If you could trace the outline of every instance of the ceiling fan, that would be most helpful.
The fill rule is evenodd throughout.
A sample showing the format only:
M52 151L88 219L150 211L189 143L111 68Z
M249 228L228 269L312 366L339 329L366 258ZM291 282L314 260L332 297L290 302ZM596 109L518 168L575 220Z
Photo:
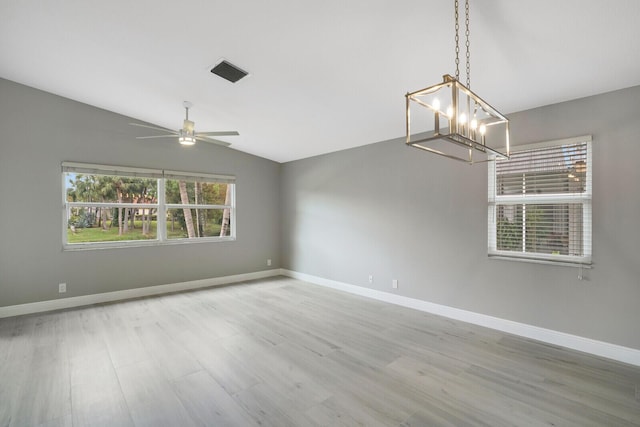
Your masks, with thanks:
M145 128L169 132L169 134L136 137L136 139L172 138L178 137L178 140L180 144L188 146L193 145L198 141L207 142L227 147L231 145L230 143L218 140L212 137L219 136L236 136L240 134L236 131L196 132L194 130L194 122L189 119L189 109L194 105L188 101L184 101L183 105L186 111L186 116L183 123L183 127L177 131L161 127L152 126L138 123L130 123L130 125Z

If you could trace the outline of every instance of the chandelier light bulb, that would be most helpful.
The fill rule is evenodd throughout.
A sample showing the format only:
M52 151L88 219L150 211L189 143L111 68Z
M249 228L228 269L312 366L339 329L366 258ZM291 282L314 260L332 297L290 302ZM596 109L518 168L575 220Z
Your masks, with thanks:
M460 123L464 125L466 123L467 119L466 115L465 113L461 113L459 117L459 119Z
M438 98L434 98L432 107L433 108L435 113L434 116L434 133L439 135L440 131L440 102Z
M475 130L476 129L477 129L478 124L477 119L473 118L475 119L472 119L470 123L471 129Z
M487 125L483 124L479 126L479 131L481 135L480 140L481 144L484 145L486 144L485 136L486 130L486 126Z
M453 108L454 107L450 106L447 108L447 112L446 112L449 119L453 118Z

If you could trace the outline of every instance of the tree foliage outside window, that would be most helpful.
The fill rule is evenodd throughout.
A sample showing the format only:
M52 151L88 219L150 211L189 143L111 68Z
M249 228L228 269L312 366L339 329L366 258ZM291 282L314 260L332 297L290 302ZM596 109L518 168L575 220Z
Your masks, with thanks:
M73 243L88 241L104 241L150 239L155 239L156 235L155 225L157 221L157 179L91 174L80 174L68 173L67 178L67 184L66 193L67 201L73 203L69 208L68 222L70 234L67 241ZM102 233L97 234L88 232L80 233L84 229L99 229ZM122 207L118 206L124 204L130 204L135 206Z
M166 197L169 218L167 235L170 239L181 238L212 237L216 236L221 237L230 236L230 210L227 206L231 205L232 184L196 180L192 181L169 179L165 181ZM176 233L176 224L180 226L181 233Z

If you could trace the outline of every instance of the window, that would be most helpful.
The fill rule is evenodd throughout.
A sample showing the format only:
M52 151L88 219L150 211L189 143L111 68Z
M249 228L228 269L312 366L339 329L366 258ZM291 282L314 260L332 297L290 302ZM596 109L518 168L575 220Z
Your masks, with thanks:
M201 241L235 240L235 178L231 176L189 173L173 171L81 164L64 162L62 166L64 218L63 229L63 245L65 249L98 248L120 246L133 246Z
M218 237L228 237L232 235L233 184L216 180L208 180L201 177L185 176L177 172L167 172L165 176L165 187L167 214L167 239Z
M512 153L510 160L498 160L489 163L489 175L488 196L489 200L488 229L489 256L495 256L571 264L591 264L591 224L592 180L591 137L587 136L567 140L548 142L524 147L519 151Z

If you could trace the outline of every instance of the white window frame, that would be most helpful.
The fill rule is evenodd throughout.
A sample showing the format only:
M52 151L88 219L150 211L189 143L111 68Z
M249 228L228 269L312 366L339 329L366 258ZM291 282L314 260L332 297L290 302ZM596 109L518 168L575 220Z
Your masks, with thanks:
M166 240L170 242L180 242L189 243L197 241L216 241L235 240L236 234L235 183L235 177L227 175L219 175L195 173L191 173L165 170L163 173L164 177L162 180L162 191L163 203L161 208L163 218L166 222L166 213L168 209L230 209L230 236L224 236L201 237L194 239L184 238L167 240L166 237L166 226L162 228L162 237ZM231 198L231 205L192 204L167 204L164 200L165 194L164 187L167 179L176 180L200 180L208 182L224 183L232 185Z
M69 162L63 162L61 166L62 186L62 245L64 251L130 247L151 246L231 241L236 241L236 183L235 176L231 175L212 174L118 166ZM71 243L67 242L67 234L70 209L74 207L90 207L118 208L143 208L157 209L156 238L147 240L128 240L101 242L93 242ZM101 175L116 175L130 177L157 178L158 202L153 204L120 203L114 202L103 203L97 202L71 202L67 200L66 177L68 172ZM196 209L230 209L230 235L190 238L178 238L168 239L166 231L167 222L166 217L167 209L178 209L187 208ZM186 204L167 204L165 198L165 183L167 179L202 180L202 181L224 183L231 185L231 205Z
M488 256L493 258L561 265L590 267L592 262L592 139L591 135L576 137L517 146L514 152L582 143L586 143L587 148L586 157L586 182L585 191L581 193L508 195L497 195L497 187L496 166L494 161L488 162ZM546 254L541 253L506 251L497 249L497 207L503 204L507 205L516 203L521 204L571 204L580 203L582 207L582 242L583 256Z

